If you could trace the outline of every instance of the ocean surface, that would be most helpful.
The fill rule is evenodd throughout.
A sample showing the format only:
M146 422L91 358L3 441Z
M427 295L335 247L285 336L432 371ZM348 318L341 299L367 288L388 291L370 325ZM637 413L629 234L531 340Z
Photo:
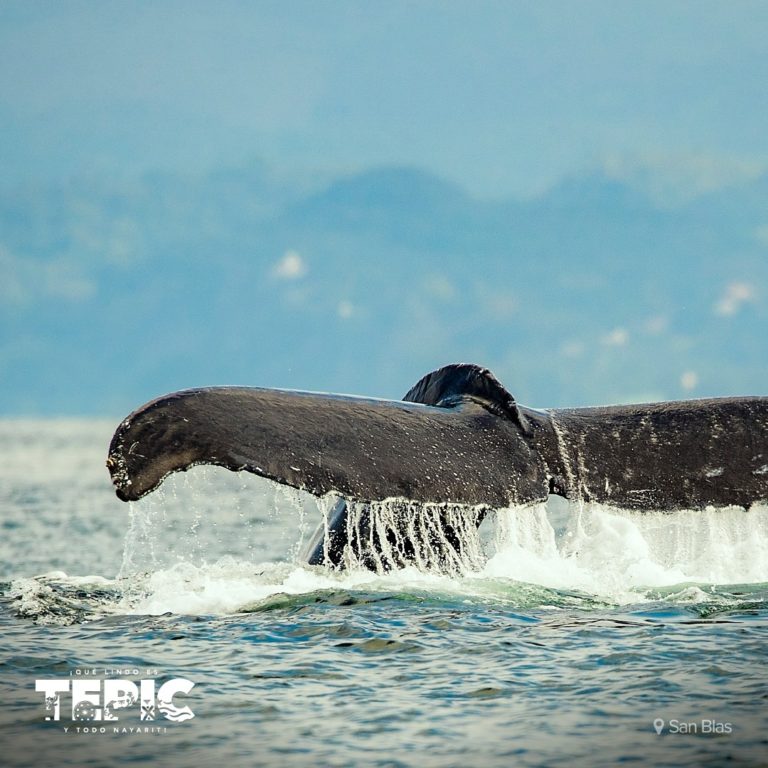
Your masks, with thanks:
M380 574L357 569L342 573L302 565L300 554L323 515L324 503L251 476L203 466L168 479L158 492L131 506L116 500L104 464L115 421L0 421L0 764L7 766L215 765L446 766L762 765L768 761L768 508L642 515L552 500L545 506L500 511L482 524L471 565L453 575L410 569Z

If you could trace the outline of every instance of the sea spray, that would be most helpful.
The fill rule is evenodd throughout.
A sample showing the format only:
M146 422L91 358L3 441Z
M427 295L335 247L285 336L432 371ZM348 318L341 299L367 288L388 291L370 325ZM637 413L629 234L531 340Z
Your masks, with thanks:
M217 467L199 466L188 472L170 476L154 493L127 505L128 528L125 538L119 575L123 577L168 567L182 561L198 565L213 562L227 555L254 562L272 559L276 539L283 543L280 559L296 559L308 530L321 520L316 499L295 489L248 475L237 475Z
M219 468L200 466L190 472L173 476L149 496L128 505L128 529L125 536L118 578L125 608L129 610L142 605L153 606L152 595L187 610L196 605L215 605L217 600L208 593L217 589L208 582L224 585L220 605L230 607L239 600L246 582L265 569L276 538L285 542L284 551L290 550L289 561L295 561L308 525L307 521L316 509L305 509L307 501L298 490L248 476L245 482L234 483L235 475ZM230 583L225 574L233 567L236 571ZM263 535L268 527L272 535Z
M127 609L230 612L240 603L250 604L282 594L303 594L325 589L357 589L361 583L377 590L400 589L405 569L410 590L423 581L426 589L438 588L489 596L498 593L506 599L511 584L529 584L560 593L575 592L613 604L640 602L663 591L689 601L692 583L709 590L711 584L760 583L768 581L768 507L641 513L582 503L568 503L556 496L545 503L492 511L452 504L418 504L396 498L373 504L349 502L341 571L305 565L300 556L310 532L319 524L328 538L328 518L339 499L331 495L321 498L250 476L233 491L232 474L216 468L200 468L171 479L150 497L131 505L121 570ZM263 546L266 530L272 546L270 551Z
M343 568L347 570L366 569L381 573L412 565L420 570L460 574L477 571L486 559L478 527L487 511L486 507L473 507L442 503L417 503L402 499L390 499L380 502L347 502L346 539L343 543ZM326 554L330 543L328 517L335 505L336 500L323 504Z
M639 512L580 502L568 504L568 513L562 530L557 535L544 504L497 511L496 549L483 570L484 576L534 582L553 588L576 588L623 604L649 588L693 582L707 584L761 583L768 581L768 507L762 505L746 510L737 507L667 512Z

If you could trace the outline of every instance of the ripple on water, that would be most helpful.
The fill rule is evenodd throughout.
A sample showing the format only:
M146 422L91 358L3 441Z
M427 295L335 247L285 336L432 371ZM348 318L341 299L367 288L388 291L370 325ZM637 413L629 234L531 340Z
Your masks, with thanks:
M768 626L768 528L764 511L641 516L596 508L507 510L483 536L485 560L447 574L410 568L383 574L359 570L340 573L300 565L298 554L323 512L314 501L254 485L250 478L214 471L171 479L160 496L135 505L130 515L114 498L102 464L110 429L86 425L76 441L71 424L50 435L0 426L0 493L4 507L4 596L0 605L0 718L20 758L5 750L3 764L111 765L152 761L173 767L205 761L231 764L468 765L610 765L621 762L688 765L765 763L765 631ZM173 735L148 741L62 740L41 722L40 703L30 681L43 676L67 676L74 667L123 665L149 667L196 681L189 699L198 716ZM733 723L733 737L655 735L655 718L697 721L711 717ZM28 466L47 468L33 478Z

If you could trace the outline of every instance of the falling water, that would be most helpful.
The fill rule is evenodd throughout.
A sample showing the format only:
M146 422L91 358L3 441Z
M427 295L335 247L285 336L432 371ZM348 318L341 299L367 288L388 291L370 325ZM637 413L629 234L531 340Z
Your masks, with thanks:
M436 571L454 574L464 574L479 570L486 558L478 528L488 510L484 507L439 503L418 503L402 499L389 499L384 501L371 503L347 502L346 540L343 545L343 567L348 570L364 568L383 573L412 564L422 571ZM326 533L326 548L330 539L329 516L338 500L334 497L327 497L322 504Z

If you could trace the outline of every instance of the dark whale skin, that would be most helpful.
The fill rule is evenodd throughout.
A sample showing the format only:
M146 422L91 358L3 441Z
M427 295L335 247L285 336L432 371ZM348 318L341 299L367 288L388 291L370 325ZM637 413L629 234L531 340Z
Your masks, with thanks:
M107 463L119 499L138 500L153 490L170 474L200 464L214 464L236 471L248 471L319 496L332 494L338 498L327 532L318 531L308 562L341 565L347 518L345 500L368 503L397 499L420 503L447 503L494 509L545 501L549 494L636 511L702 510L709 507L750 506L768 501L768 397L722 398L586 408L539 410L520 406L488 370L472 365L458 363L426 375L399 402L348 396L243 387L217 387L179 391L151 401L128 416L118 427L111 441Z
M181 391L157 399L136 410L119 425L110 445L108 465L119 498L135 501L153 490L170 473L203 463L252 472L320 496L330 492L363 502L399 498L425 502L448 502L495 507L543 501L549 493L636 510L701 509L708 506L750 505L768 499L768 397L722 398L586 408L539 410L519 406L487 370L471 365L450 365L425 377L400 402L335 395L243 387L218 387Z
M353 500L372 501L396 497L425 502L450 502L496 506L527 502L547 497L547 481L544 463L514 423L469 400L448 408L409 403L267 389L226 387L183 391L155 400L130 415L115 431L107 462L120 499L133 501L151 492L169 473L203 463L223 466L234 471L246 470L320 496L332 492Z

